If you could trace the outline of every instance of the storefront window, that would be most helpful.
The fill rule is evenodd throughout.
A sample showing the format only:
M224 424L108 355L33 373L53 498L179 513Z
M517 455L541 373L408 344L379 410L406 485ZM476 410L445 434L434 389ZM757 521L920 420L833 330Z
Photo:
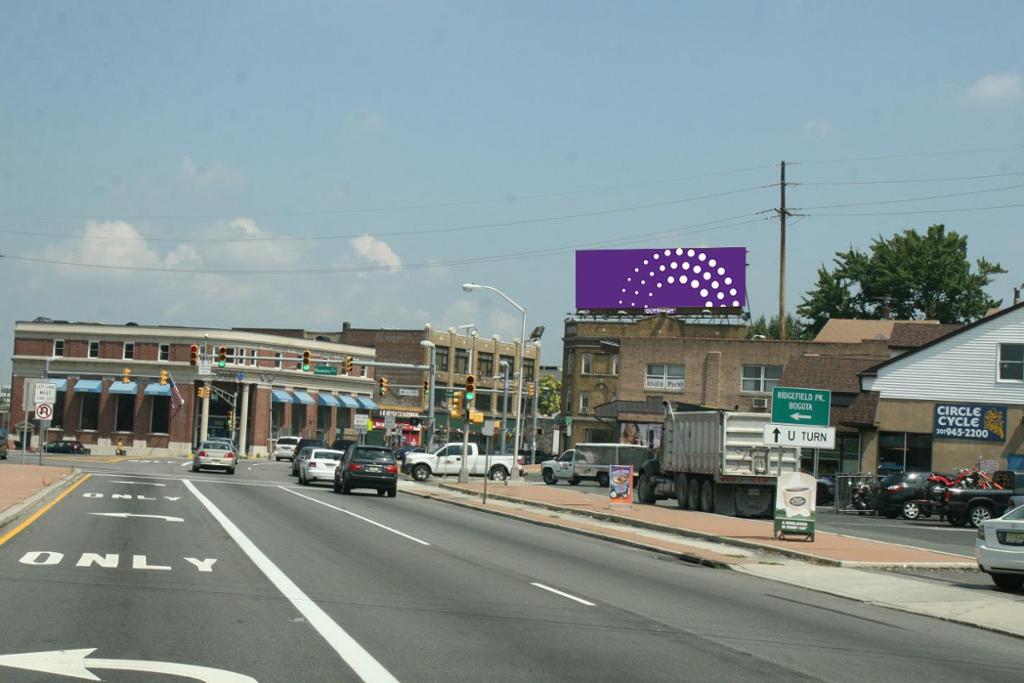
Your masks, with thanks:
M319 437L327 439L330 435L329 429L330 425L331 408L328 406L317 406L317 434Z
M96 430L98 426L99 403L100 395L92 393L82 393L80 398L81 404L81 409L79 425L79 429L84 430Z
M135 395L127 394L117 394L116 399L115 432L130 432L134 431L134 409Z
M918 434L898 432L879 432L879 466L886 465L890 468L900 471L915 471L920 472L931 471L932 463L932 434Z
M818 466L817 475L851 474L860 472L860 433L836 433L836 448L832 450L819 450L818 455ZM802 471L813 474L814 468L814 449L804 449L801 464Z
M169 433L170 404L170 397L164 396L152 396L152 407L150 433L166 434Z
M301 404L292 404L291 424L291 435L302 437L306 419L306 406Z

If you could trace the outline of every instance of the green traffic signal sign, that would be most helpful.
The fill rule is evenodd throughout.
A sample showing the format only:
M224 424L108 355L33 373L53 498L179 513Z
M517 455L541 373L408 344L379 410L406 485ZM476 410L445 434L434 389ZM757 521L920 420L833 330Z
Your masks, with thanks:
M222 368L226 365L225 361L221 360L219 360L218 363L218 367Z
M475 392L468 391L464 393L464 398L466 402L469 402L473 400L475 396Z

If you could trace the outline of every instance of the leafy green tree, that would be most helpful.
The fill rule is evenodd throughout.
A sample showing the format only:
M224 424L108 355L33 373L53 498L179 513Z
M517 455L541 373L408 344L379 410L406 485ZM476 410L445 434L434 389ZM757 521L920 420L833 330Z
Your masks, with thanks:
M751 324L748 334L748 338L763 337L769 339L779 339L779 321L778 316L773 316L769 319L762 315ZM787 312L786 319L787 339L795 340L810 339L814 336L802 321Z
M560 411L561 382L553 376L549 375L545 375L539 380L540 392L538 398L538 409L541 414L546 415L552 415Z
M873 240L868 253L852 249L836 253L831 271L823 265L818 269L818 286L805 294L797 312L805 319L812 335L817 333L830 318L880 319L885 312L897 319L930 319L948 323L967 323L982 317L988 310L1002 303L986 295L985 288L992 283L992 275L1007 272L1001 265L982 258L972 264L967 255L967 238L938 224L930 226L924 235L910 229L886 239L879 237Z

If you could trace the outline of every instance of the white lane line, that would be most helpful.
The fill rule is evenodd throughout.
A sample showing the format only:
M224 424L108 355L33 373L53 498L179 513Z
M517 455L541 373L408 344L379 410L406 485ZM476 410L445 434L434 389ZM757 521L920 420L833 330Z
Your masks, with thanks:
M376 526L380 528L425 546L429 546L432 544L395 529L355 513L291 490L283 486L279 486L280 489L297 496L351 516Z
M181 467L185 467L190 465L192 464L191 461L189 461L185 462L180 464Z
M397 682L396 678L311 599L281 570L222 512L189 480L185 480L185 485L204 506L260 570L306 619L354 672L363 680L369 682Z
M581 598L572 595L540 583L532 582L531 585L577 602L587 606L596 606L595 603L590 602Z
M113 480L109 483L123 484L138 485L146 485L160 487L166 487L165 484L149 482L145 482L122 480Z

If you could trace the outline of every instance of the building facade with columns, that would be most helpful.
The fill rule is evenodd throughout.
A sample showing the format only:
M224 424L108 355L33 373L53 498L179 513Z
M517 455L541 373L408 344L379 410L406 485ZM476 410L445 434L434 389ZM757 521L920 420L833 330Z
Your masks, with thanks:
M33 445L63 439L78 439L97 454L113 453L119 441L131 455L182 455L207 436L228 436L234 439L243 455L266 456L278 436L320 437L327 441L355 439L354 416L377 410L373 362L375 349L336 341L247 330L168 326L116 325L39 320L15 323L11 389L11 433L22 433L26 426L23 397L30 382L43 379L57 385L57 399L48 428L40 435L40 424L31 413L27 423ZM312 360L308 372L302 369L303 354L308 351ZM227 352L223 368L216 360L221 347ZM193 365L192 345L198 346L200 363ZM352 374L346 374L346 359L353 358ZM161 381L161 371L167 371L166 382Z

